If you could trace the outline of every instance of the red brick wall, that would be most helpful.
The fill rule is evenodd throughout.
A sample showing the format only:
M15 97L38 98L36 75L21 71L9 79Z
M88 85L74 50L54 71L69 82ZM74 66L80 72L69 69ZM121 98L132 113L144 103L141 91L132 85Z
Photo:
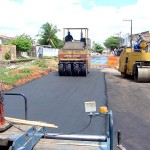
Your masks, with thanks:
M5 60L5 54L8 52L10 52L11 56L11 60L15 60L16 58L16 46L14 45L3 45L1 46L0 47L0 61Z

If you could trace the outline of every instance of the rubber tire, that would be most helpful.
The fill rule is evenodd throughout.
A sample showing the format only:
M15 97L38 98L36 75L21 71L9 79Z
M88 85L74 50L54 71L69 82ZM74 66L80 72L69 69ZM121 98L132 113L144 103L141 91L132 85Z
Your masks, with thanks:
M66 76L71 76L72 75L71 68L71 64L66 64L66 71L65 69L66 73Z
M86 76L87 74L87 69L86 64L84 65L82 65L81 70L81 74L82 76Z
M78 64L74 64L73 67L73 76L78 76L79 74L79 65Z
M58 73L59 71L59 76L64 76L64 65L63 64L59 64L59 68Z

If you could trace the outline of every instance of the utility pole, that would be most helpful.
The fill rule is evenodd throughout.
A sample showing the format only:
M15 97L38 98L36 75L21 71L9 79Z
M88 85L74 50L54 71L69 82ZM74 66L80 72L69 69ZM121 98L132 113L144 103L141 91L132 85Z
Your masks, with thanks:
M132 19L128 19L130 20L122 20L125 21L130 21L131 25L131 35L130 44L132 49Z
M118 46L118 50L120 48L120 44L121 32L114 34L117 35L119 40Z

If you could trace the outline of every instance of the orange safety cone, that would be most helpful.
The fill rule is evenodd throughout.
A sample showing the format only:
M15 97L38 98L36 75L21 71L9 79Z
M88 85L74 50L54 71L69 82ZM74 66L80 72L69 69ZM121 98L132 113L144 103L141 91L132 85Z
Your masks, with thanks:
M4 88L2 83L0 83L0 126L5 124L4 115L3 103L4 97Z
M4 107L3 103L4 97L4 90L2 89L4 89L2 85L2 83L0 83L0 132L2 132L6 130L10 127L12 126L10 124L6 122L4 116L5 118L4 114L4 110L3 105Z
M0 102L0 125L4 125L5 124L4 113L3 104L3 100L1 96L0 99L1 97Z

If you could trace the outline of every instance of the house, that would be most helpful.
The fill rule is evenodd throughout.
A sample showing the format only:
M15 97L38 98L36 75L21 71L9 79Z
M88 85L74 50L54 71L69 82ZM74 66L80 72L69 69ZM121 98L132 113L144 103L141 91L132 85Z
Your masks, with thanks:
M0 61L6 60L5 59L5 57L6 53L10 53L11 57L11 61L12 60L16 59L16 46L14 45L3 45L3 43L8 42L14 39L14 38L1 35L0 36Z
M0 45L1 45L6 42L8 42L14 39L13 37L9 37L1 35L0 36Z

